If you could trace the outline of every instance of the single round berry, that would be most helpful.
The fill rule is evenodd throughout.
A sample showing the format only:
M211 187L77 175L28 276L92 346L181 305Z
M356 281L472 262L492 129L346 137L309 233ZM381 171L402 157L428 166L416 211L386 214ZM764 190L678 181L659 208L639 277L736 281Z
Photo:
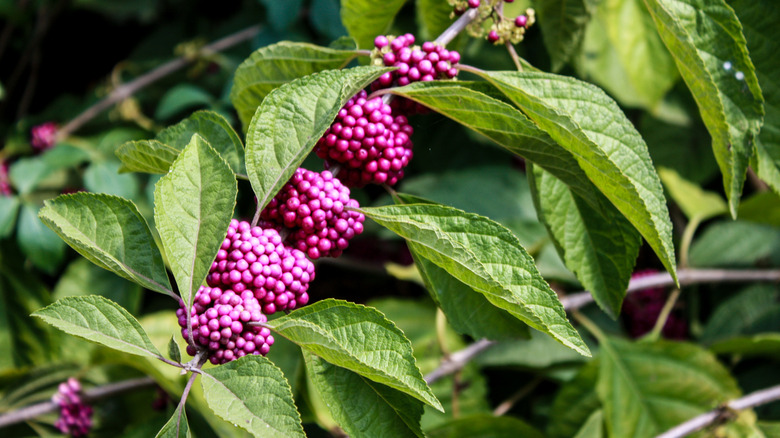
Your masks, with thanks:
M52 147L55 143L58 129L57 125L53 122L47 122L40 125L34 126L31 130L31 145L34 151L41 152Z
M345 185L361 187L369 183L393 185L403 177L405 168L413 157L411 137L413 130L405 116L395 114L392 107L377 97L369 100L365 91L361 90L357 95L350 99L339 112L334 122L318 142L315 148L317 155L326 160L326 168L339 167L338 177Z
M60 415L54 425L61 433L76 437L82 437L87 435L92 427L92 417L93 411L92 407L83 402L81 398L81 385L75 378L70 378L65 382L61 383L58 387L58 392L52 396L52 401L59 405L60 409Z
M264 221L277 224L291 230L287 242L313 259L326 256L331 257L338 257L348 245L349 240L363 231L364 215L347 209L347 207L358 208L359 204L350 197L350 189L345 186L327 170L320 173L298 168L291 179L269 203L261 213L261 217ZM348 112L359 117L363 115L362 107L353 105Z
M233 290L239 294L249 290L262 306L263 313L270 314L284 310L292 310L307 303L309 283L315 278L314 265L297 249L286 247L279 232L273 228L252 227L248 222L232 220L225 239L209 272L207 279L209 286Z
M498 33L494 30L491 30L488 34L487 39L489 42L494 43L498 42L500 37L499 37Z
M266 355L274 341L269 329L251 324L267 322L267 317L263 314L261 304L250 290L239 294L232 290L201 286L193 298L190 315L194 341L199 347L208 351L209 361L215 364L222 364L247 355ZM182 301L176 313L185 340L189 341L186 312ZM187 353L194 356L196 349L190 344L187 348Z
M515 24L517 27L521 27L525 28L528 23L528 17L525 15L521 15L515 18Z
M478 8L480 5L480 0L468 0L468 4L469 8Z

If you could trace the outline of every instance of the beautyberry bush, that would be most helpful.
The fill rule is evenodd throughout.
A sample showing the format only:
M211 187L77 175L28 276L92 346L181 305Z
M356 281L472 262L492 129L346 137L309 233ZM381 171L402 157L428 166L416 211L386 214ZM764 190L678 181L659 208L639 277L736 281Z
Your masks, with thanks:
M21 54L14 32L32 28L29 52L0 72L0 113L13 115L0 156L0 435L140 436L371 437L676 437L700 431L701 436L772 437L780 427L780 416L771 402L780 398L776 364L780 343L780 220L780 94L776 77L780 11L768 0L609 0L254 1L197 13L137 2L120 9L80 1L78 5L144 38L125 61L95 71L112 71L111 78L89 77L89 87L102 84L82 100L67 96L41 109L35 84L57 80L39 42L59 13L72 20L70 5L0 13L9 26L0 39L0 51ZM155 69L162 49L185 31L234 28L228 37L193 35L176 46L176 59ZM167 32L146 32L156 24Z

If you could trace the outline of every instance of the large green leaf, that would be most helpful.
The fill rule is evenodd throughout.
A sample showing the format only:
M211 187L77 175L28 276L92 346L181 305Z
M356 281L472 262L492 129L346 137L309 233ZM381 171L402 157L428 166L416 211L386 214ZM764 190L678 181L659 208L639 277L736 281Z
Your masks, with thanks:
M599 306L612 317L616 318L620 311L641 243L641 239L635 228L610 204L604 202L605 208L596 211L575 194L561 181L545 170L534 166L529 175L539 218L546 226L566 266L574 272L582 284L594 297Z
M247 136L246 164L249 178L261 209L269 202L289 179L330 125L337 114L346 101L388 69L373 67L357 67L352 69L336 71L326 71L301 78L273 90L262 103L252 119Z
M772 0L729 0L729 5L733 7L741 23L758 81L765 100L765 116L763 125L756 143L756 153L753 167L757 174L773 188L775 192L780 193L780 80L775 72L780 68L777 55L780 50L780 43L776 24L780 18L780 11Z
M305 437L300 416L295 406L290 388L281 371L263 356L250 355L217 367L206 370L202 373L202 386L207 404L218 416L248 431L255 437Z
M184 404L180 403L169 420L157 434L155 438L188 438L191 436L185 410Z
M435 81L415 83L404 87L392 89L394 93L422 104L487 137L511 152L527 159L554 174L595 207L600 206L596 191L570 151L560 146L516 108L498 98L502 96L490 84L479 82L468 82Z
M272 330L335 365L345 368L371 380L394 388L442 411L441 405L426 384L413 356L410 342L396 326L375 309L343 301L328 299L304 307L267 323Z
M605 419L610 436L621 437L652 437L680 423L716 407L719 403L739 397L740 393L735 380L713 355L693 344L663 341L651 343L633 343L617 339L604 339L601 345L600 369L597 392L603 405Z
M428 438L471 438L475 437L488 438L515 438L519 437L528 438L542 438L544 435L530 425L520 419L508 416L495 416L487 414L481 414L460 418L426 431Z
M661 180L672 198L677 204L689 220L705 220L726 213L728 208L722 197L716 193L704 190L699 186L686 180L675 171L667 168L659 168L658 171Z
M703 120L713 140L713 150L722 173L724 186L732 216L736 218L737 210L748 165L764 114L762 93L746 45L741 26L732 9L722 0L644 0L664 43L671 53L682 76L696 100Z
M569 61L579 48L582 41L585 28L590 19L589 0L549 0L535 3L536 11L547 51L551 57L553 71L558 71Z
M652 110L657 110L662 99L678 79L679 75L673 60L657 33L653 22L641 0L603 0L594 9L594 16L587 28L578 64L584 78L594 82L606 89L621 104L629 106L637 106Z
M131 354L156 358L163 358L159 352L137 320L123 308L115 303L101 296L92 295L90 296L65 298L33 313L37 317L67 333Z
M644 141L616 103L597 87L572 78L543 73L483 72L483 76L499 88L535 122L559 144L571 152L589 178L642 235L653 249L672 276L676 280L676 264L671 232L672 228L666 203L658 176L654 169Z
M167 294L173 294L162 258L146 222L132 202L115 196L80 192L46 201L39 214L42 221L78 252L97 265L111 271L148 289Z
M192 294L201 286L226 235L236 202L237 188L236 179L227 162L196 133L173 164L169 173L159 180L155 188L155 222L181 296L185 304L189 309Z
M181 150L156 140L141 140L127 142L118 147L115 152L117 156L123 164L119 171L144 172L158 174L164 174L168 172L170 166L179 154Z
M341 18L344 25L351 36L356 40L360 49L372 49L374 39L377 35L384 34L388 29L392 23L396 15L407 0L341 0Z
M30 204L23 204L18 221L16 238L19 246L22 251L36 267L50 274L54 274L58 268L64 257L66 248L62 241L50 230L44 226L43 219L38 217L39 211L37 206Z
M423 412L423 403L404 393L375 382L349 370L331 364L311 353L304 351L304 357L306 361L307 372L315 388L324 401L334 419L349 436L394 437L424 437L419 423Z
M231 100L244 126L248 127L251 119L266 96L274 89L285 83L310 74L324 70L338 69L342 68L358 55L355 50L339 50L306 43L298 43L285 41L259 48L242 62L236 71L230 95Z
M588 348L568 321L564 309L557 297L538 272L531 257L522 247L516 237L504 227L486 218L449 207L437 205L413 204L362 209L364 214L407 240L411 249L483 295L494 305L505 310L532 327L549 334L560 342L584 355L590 355Z

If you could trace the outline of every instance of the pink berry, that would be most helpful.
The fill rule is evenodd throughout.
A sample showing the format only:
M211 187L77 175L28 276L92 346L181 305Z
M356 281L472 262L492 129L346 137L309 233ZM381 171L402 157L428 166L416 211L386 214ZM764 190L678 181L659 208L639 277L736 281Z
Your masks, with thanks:
M55 144L58 127L54 122L48 122L35 126L31 130L31 146L35 152L41 152L51 148Z
M525 15L521 15L515 18L515 25L518 27L526 27L528 19L529 18Z

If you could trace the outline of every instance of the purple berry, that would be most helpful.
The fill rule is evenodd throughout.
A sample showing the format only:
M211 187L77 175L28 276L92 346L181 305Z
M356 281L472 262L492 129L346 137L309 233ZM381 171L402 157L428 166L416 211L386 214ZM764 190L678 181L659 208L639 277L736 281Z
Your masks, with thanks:
M35 152L41 152L51 148L55 144L58 127L54 122L48 122L35 126L31 130L31 146Z
M469 8L478 8L480 5L480 0L468 0L468 4Z
M247 324L251 322L266 323L268 318L262 313L262 305L253 292L248 291L238 294L233 290L201 286L194 297L191 309L191 319L194 343L201 348L208 350L210 363L218 364L225 363L248 354L266 354L274 342L268 329ZM184 305L180 302L181 306L176 312L184 339L189 340ZM209 306L200 305L202 296L209 296L211 301ZM186 352L191 355L196 352L195 346L189 345Z
M9 167L7 162L0 160L0 196L11 196L13 193L12 187L10 183L9 173Z
M492 43L496 43L499 39L500 38L498 34L495 30L492 30L488 33L487 40Z
M526 26L528 22L528 17L525 15L521 15L515 18L515 25L518 27L526 27Z
M81 398L81 384L74 378L70 378L65 382L61 383L58 388L58 392L52 396L52 401L58 404L60 408L60 415L54 425L62 434L67 434L73 437L83 437L87 435L92 427L92 419L93 411L92 407L83 402Z

